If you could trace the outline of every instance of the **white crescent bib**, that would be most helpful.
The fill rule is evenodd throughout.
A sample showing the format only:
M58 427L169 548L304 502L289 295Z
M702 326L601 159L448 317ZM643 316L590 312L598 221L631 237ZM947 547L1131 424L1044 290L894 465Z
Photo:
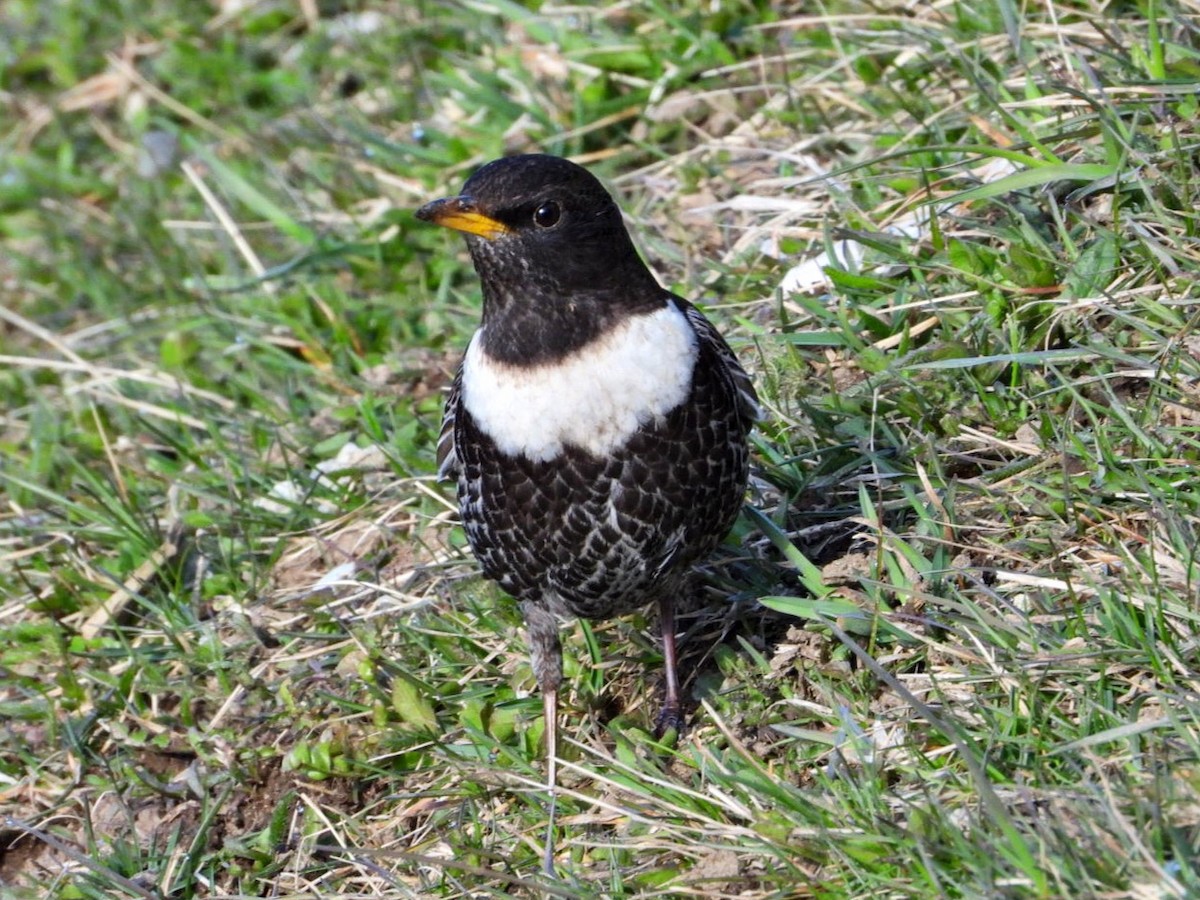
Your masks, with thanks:
M689 396L698 349L697 337L685 314L669 303L662 309L634 316L557 363L526 367L497 362L483 351L483 327L475 333L464 357L461 386L464 408L504 455L524 455L536 462L553 459L569 445L598 457L621 447L638 428L674 409Z

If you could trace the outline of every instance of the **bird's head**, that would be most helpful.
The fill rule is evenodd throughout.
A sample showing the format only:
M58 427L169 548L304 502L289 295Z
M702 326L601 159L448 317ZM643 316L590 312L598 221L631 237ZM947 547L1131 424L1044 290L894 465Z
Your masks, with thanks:
M530 360L530 356L552 358L595 336L622 316L663 304L664 292L637 254L615 202L597 179L585 169L565 159L547 155L529 154L498 159L483 166L467 180L460 195L433 201L417 210L417 218L463 232L483 286L485 326L490 353Z

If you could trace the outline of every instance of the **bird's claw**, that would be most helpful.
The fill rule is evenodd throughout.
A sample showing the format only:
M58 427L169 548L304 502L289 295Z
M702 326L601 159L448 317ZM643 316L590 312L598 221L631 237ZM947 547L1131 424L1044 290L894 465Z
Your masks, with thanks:
M660 740L673 732L676 736L683 732L684 719L681 711L678 706L664 705L657 718L654 731L655 738Z

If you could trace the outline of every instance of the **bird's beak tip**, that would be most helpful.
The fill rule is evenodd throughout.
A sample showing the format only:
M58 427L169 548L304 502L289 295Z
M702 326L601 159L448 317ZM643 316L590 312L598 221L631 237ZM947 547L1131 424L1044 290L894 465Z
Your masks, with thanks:
M473 199L465 195L435 200L419 208L415 213L417 219L488 239L493 239L511 231L507 225L479 211Z

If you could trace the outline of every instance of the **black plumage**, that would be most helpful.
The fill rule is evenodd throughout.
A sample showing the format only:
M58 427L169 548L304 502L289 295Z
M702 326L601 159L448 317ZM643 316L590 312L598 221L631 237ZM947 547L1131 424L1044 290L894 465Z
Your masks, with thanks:
M496 160L474 173L459 196L429 203L416 216L463 231L483 289L483 319L447 401L438 454L441 473L455 479L464 527L484 573L521 602L534 669L545 701L551 788L554 782L555 704L562 671L558 618L567 614L598 620L658 603L667 679L660 727L679 725L680 703L674 644L674 603L692 566L711 553L735 520L745 492L748 468L747 435L759 411L752 383L723 339L696 307L662 288L639 258L610 195L585 169L555 156L527 155ZM608 368L582 374L572 361L594 359ZM521 404L549 403L542 415L520 408ZM588 427L573 429L573 415ZM507 394L493 384L514 385Z

